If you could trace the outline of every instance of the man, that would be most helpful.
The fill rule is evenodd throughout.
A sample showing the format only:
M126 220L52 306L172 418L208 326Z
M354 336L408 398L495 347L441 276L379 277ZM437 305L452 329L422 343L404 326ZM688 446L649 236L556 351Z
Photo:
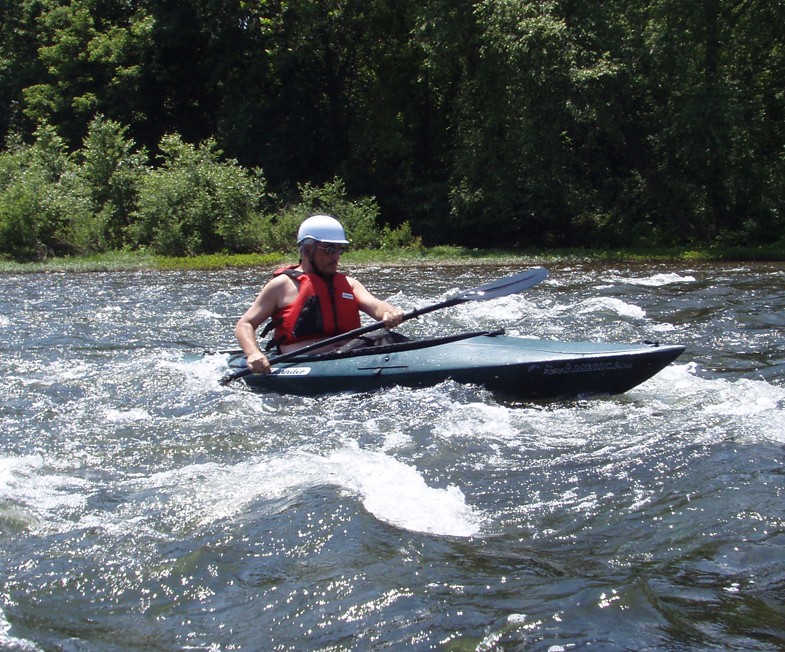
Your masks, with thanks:
M266 356L259 348L255 332L266 319L271 319L274 330L273 342L284 354L318 341L360 327L359 311L363 311L377 321L382 321L389 330L402 322L403 312L398 308L373 296L360 282L337 271L340 258L349 243L342 226L335 218L324 215L315 215L305 220L299 228L297 241L300 253L300 264L277 270L273 278L262 289L251 306L236 324L235 333L241 347L246 355L248 368L255 373L270 373L270 365Z

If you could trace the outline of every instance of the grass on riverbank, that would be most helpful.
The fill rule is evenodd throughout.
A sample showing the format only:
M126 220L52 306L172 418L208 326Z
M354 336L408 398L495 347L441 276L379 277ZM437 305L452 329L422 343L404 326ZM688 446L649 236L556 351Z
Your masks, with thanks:
M348 265L413 266L435 264L524 264L531 265L564 262L602 261L607 262L688 261L785 261L785 244L767 247L685 248L663 248L644 250L610 249L567 249L504 251L500 250L481 250L450 246L415 249L351 251L344 256L343 262ZM265 254L218 254L189 257L165 257L146 252L132 252L122 251L89 256L56 258L30 263L22 263L0 260L0 273L30 273L163 270L181 269L202 270L260 266L267 267L291 263L295 258L295 253Z

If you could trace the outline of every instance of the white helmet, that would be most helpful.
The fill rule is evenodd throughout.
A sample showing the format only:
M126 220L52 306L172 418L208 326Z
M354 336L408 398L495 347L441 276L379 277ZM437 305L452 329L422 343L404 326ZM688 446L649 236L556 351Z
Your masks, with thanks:
M302 244L306 239L310 239L320 242L335 244L349 244L342 226L335 218L325 215L314 215L303 221L298 231L297 240L298 245Z

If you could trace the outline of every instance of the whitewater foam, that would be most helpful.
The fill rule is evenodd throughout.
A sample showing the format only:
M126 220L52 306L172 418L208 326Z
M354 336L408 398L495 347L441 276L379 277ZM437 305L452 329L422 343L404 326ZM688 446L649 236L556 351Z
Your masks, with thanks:
M614 297L598 297L585 300L578 305L577 310L578 314L587 314L599 312L608 312L617 314L618 316L633 319L644 319L646 315L645 311L639 307Z
M346 447L325 455L297 452L286 456L246 462L230 467L212 464L196 465L157 474L133 481L142 503L137 509L146 513L145 501L155 501L155 509L150 505L150 513L160 509L162 499L170 504L168 511L175 527L203 527L221 520L237 518L254 502L262 500L280 500L298 495L315 486L336 486L359 498L365 508L379 520L403 529L440 535L471 536L478 533L483 517L466 504L465 498L459 487L434 488L429 486L415 468L403 463L384 453L365 451L355 447ZM154 489L155 497L148 495Z
M0 649L10 652L39 652L41 649L33 643L27 640L15 637L10 635L11 627L4 612L0 609Z
M28 527L35 527L42 530L57 530L62 519L71 519L82 510L89 492L89 483L81 478L71 477L45 469L45 460L40 454L20 457L0 457L0 501L13 506L17 518L23 520Z
M718 425L728 419L734 422L733 432L741 439L785 442L785 430L782 426L783 418L782 413L785 408L785 388L763 380L704 377L700 366L694 362L685 364L672 364L642 385L628 393L633 396L645 392L655 396L658 403L675 406L684 405L697 406L697 413L702 415L707 437L713 437L712 433L726 433L726 429Z
M642 277L613 276L609 279L613 284L623 283L647 287L657 287L667 285L685 283L692 283L697 280L691 275L680 275L676 273L659 273L650 276Z

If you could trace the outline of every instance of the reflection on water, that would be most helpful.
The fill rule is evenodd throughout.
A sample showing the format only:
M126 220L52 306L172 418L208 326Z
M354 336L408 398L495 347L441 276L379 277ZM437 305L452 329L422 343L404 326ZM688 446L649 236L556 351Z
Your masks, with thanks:
M431 313L400 328L410 336L504 327L509 334L573 340L632 342L650 340L687 345L686 354L656 377L622 396L541 404L504 401L476 387L445 383L434 388L389 390L319 399L257 394L218 385L226 357L201 352L233 346L231 328L270 270L0 276L0 363L2 367L0 457L0 648L13 650L304 649L641 649L779 649L785 636L782 614L785 592L782 411L785 404L785 271L779 265L576 265L551 267L550 279L521 294ZM409 311L518 270L509 267L356 270L368 287Z

